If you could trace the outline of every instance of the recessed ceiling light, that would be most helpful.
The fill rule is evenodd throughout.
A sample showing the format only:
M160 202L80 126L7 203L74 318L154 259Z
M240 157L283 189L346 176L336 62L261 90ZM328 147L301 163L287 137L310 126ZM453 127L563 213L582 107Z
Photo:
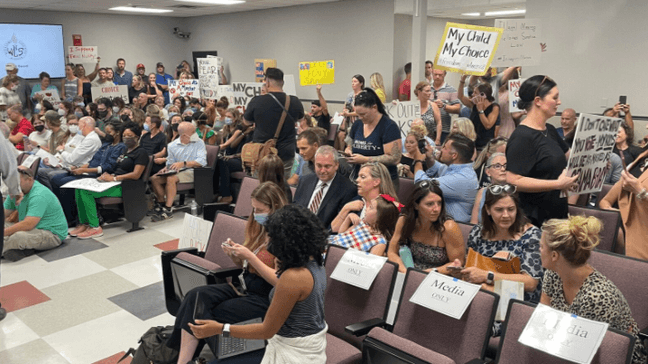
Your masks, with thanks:
M199 3L203 4L220 5L234 5L239 4L247 2L243 0L175 0L177 1L184 2Z
M118 11L132 12L143 13L164 13L173 12L173 10L164 9L148 8L136 7L124 6L121 6L117 7L110 8L107 10Z
M474 12L472 13L463 13L460 15L464 16L479 17L481 14L478 12Z
M527 10L523 9L517 9L515 10L511 10L495 11L487 12L486 11L485 16L493 16L508 15L512 15L525 14Z

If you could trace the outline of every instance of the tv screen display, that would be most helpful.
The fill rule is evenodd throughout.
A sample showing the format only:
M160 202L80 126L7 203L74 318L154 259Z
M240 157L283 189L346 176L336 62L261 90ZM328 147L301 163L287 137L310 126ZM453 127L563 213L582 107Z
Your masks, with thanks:
M47 72L51 78L61 78L65 76L65 61L62 25L28 24L22 24L0 23L0 67L4 68L7 63L14 63L18 68L18 76L28 79L36 79L42 71Z

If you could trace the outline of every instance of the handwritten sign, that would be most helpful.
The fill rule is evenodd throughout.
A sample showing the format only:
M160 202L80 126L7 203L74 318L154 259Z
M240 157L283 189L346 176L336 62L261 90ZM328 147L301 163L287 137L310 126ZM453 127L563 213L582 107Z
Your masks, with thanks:
M503 28L503 33L495 58L491 64L495 67L526 66L536 66L540 64L541 50L541 28L540 21L535 19L499 19L495 21L495 28Z
M126 104L129 104L128 86L124 85L113 85L115 86L96 87L92 87L91 90L92 96L95 101L98 98L107 98L111 100L118 98L122 98Z
M208 221L190 214L185 214L183 222L183 230L178 247L179 249L183 248L194 247L198 249L199 251L204 252L207 246L212 228L213 222Z
M538 304L518 340L520 343L563 359L578 363L589 364L596 353L605 335L609 325L602 322L585 319L572 314L553 309L546 305Z
M99 181L95 178L84 178L82 179L74 180L65 184L60 188L70 188L86 190L94 192L102 192L108 190L108 189L121 184L121 181L115 182L103 182Z
M35 92L36 95L40 95L44 98L42 99L49 102L53 105L55 109L59 109L58 108L61 102L61 100L57 89L47 89L47 90Z
M519 79L515 80L509 80L508 86L509 98L509 113L521 112L525 111L518 107L518 103L520 100L519 91L521 86L526 79Z
M457 72L480 76L486 73L495 55L502 33L502 29L498 28L477 26L464 24L452 23L448 22L446 26L443 36L434 61L435 68L448 71Z
M385 103L384 105L388 116L397 123L401 132L402 136L406 136L410 129L412 122L416 119L421 118L420 105L420 101L407 101L409 102Z
M578 175L577 183L578 185L574 191L569 191L569 195L598 192L601 191L604 180L610 168L608 162L613 149L615 145L615 141L618 130L623 120L619 118L615 118L586 114L581 113L577 123L575 136L571 150L567 168L569 176Z
M334 60L328 60L326 61L304 62L299 62L299 68L300 86L307 86L321 84L334 84L335 63Z
M198 68L198 73L200 84L200 93L202 98L207 99L215 99L218 91L219 82L219 72L222 62L222 57L211 57L207 58L197 58Z
M98 46L70 46L68 49L68 56L69 62L74 63L96 63L98 55Z
M277 66L277 61L274 59L255 59L255 81L257 82L261 82L264 80L265 76L265 71L269 68L276 68Z
M368 290L387 260L387 257L378 256L354 249L347 249L332 273L331 278L363 289Z
M191 98L200 98L200 81L196 79L189 79L185 80L168 80L169 93L171 100L175 99L175 98L180 96L185 97L187 96Z
M430 272L417 289L410 299L411 302L456 319L459 320L467 309L481 287L482 286L473 284L435 272Z
M217 99L224 96L229 98L230 104L242 112L245 112L246 108L253 97L260 95L263 84L262 83L244 82L233 82L229 85L223 85L218 88Z

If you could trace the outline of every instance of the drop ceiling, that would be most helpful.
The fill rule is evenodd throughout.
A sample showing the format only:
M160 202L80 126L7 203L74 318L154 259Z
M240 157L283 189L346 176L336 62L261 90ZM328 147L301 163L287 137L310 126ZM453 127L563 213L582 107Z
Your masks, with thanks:
M526 9L526 0L454 0L450 1L446 0L428 0L428 16L442 18L467 19L475 19L475 17L461 15L465 13L471 13L478 12L482 14L479 18L487 18L483 14L487 11L492 11ZM395 0L395 14L406 14L411 15L413 11L413 5L415 0ZM493 16L488 18L501 18L506 16ZM516 18L521 15L515 15Z

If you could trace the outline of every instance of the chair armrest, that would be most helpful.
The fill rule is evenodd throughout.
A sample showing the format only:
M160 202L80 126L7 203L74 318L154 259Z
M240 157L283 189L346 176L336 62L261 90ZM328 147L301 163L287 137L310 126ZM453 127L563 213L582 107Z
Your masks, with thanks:
M369 319L361 322L352 324L345 327L345 332L352 334L357 337L366 335L372 329L376 327L384 327L386 324L385 320L381 318L372 318L374 319Z
M187 248L184 248L167 251L162 251L162 253L161 253L163 257L168 257L169 261L174 258L180 253L184 252L195 255L200 256L200 253L196 247L191 247Z
M241 268L224 268L226 269L221 269L217 271L211 271L210 274L212 276L218 280L224 279L230 277L234 277L239 275L243 272Z
M481 359L473 359L466 363L467 364L483 364L490 363L490 361L486 361Z
M642 342L648 339L648 327L647 327L643 329L638 333L638 335L639 338Z

